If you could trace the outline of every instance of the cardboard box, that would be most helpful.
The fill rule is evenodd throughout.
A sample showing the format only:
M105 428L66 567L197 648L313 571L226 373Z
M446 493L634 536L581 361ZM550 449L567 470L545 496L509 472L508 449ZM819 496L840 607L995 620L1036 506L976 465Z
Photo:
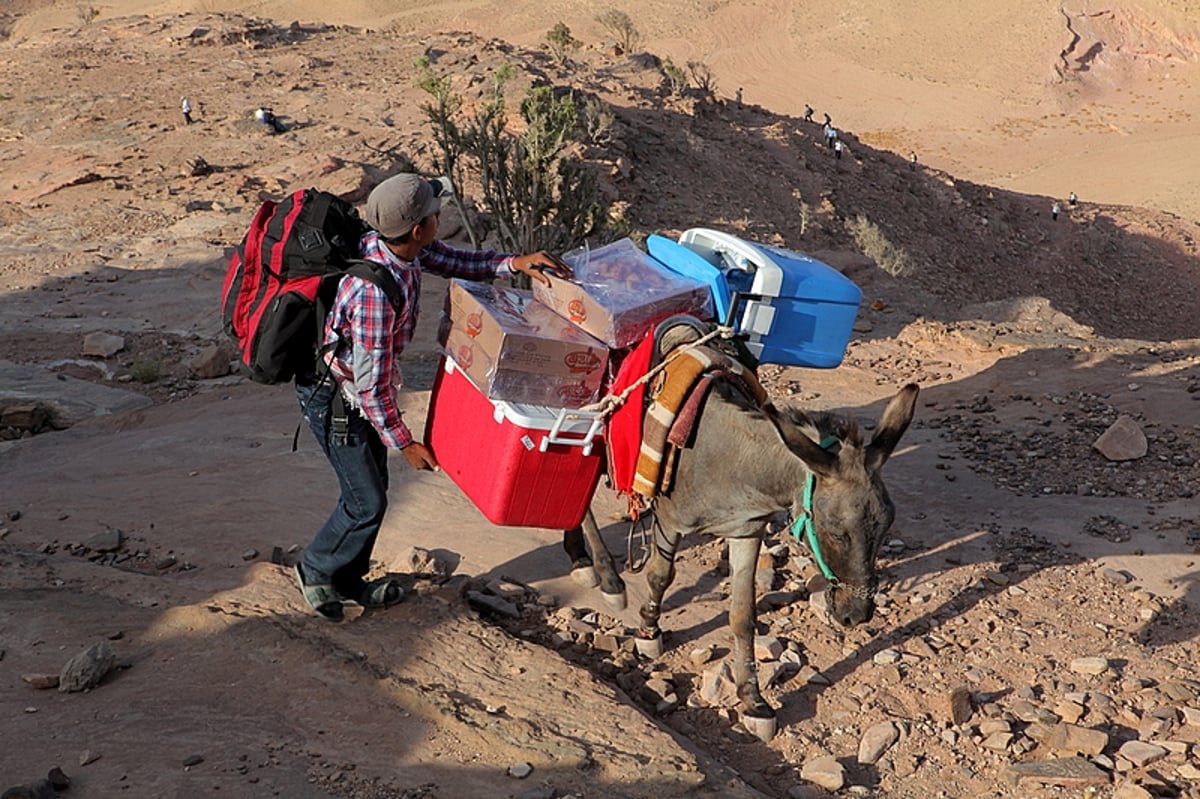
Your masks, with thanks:
M563 257L575 270L575 279L570 281L551 277L551 287L534 282L533 297L612 348L623 348L638 343L661 321L675 314L686 313L708 320L712 318L712 301L707 284L672 272L626 238L592 250L574 250Z
M576 408L597 401L607 368L608 350L606 346L543 305L533 301L531 292L495 285L455 280L450 285L450 327L445 350L488 398L520 403Z
M551 407L518 404L488 399L448 357L434 380L424 440L444 471L491 523L498 525L560 529L572 529L583 520L601 474L604 457L603 424L598 414Z

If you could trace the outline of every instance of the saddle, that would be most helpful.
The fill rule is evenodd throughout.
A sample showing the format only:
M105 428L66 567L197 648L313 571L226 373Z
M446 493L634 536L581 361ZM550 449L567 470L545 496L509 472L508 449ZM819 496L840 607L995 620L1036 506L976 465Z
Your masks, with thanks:
M669 492L678 451L688 445L704 399L714 380L724 379L740 389L750 400L762 406L768 399L757 379L749 354L729 342L693 345L712 328L692 317L682 316L665 320L623 360L611 390L617 394L657 367L662 368L647 385L637 387L609 421L607 440L610 479L615 490L628 497L631 515L635 518L648 507L655 496Z

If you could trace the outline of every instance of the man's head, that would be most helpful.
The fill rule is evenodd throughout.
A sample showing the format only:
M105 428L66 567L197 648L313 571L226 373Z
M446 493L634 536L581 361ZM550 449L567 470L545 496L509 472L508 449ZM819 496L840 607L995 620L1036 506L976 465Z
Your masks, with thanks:
M451 193L448 179L440 178L431 181L411 173L404 173L388 178L376 186L368 197L365 212L366 222L387 241L399 240L412 233L414 228L428 218L438 213L441 207L441 197Z

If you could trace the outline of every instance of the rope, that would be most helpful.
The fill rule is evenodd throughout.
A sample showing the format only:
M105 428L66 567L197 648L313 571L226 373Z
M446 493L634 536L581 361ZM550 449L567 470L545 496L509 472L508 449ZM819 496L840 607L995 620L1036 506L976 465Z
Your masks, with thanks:
M719 325L696 340L682 344L672 350L670 354L657 365L628 386L619 395L607 394L595 403L585 406L580 410L590 412L599 412L602 417L608 417L622 406L628 398L638 387L646 384L662 371L672 362L686 351L704 344L715 337L730 338L734 332L732 327Z

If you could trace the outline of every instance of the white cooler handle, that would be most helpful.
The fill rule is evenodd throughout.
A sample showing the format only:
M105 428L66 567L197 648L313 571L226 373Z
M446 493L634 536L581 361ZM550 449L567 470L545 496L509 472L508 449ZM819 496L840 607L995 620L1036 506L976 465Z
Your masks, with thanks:
M604 422L603 416L598 412L590 412L564 408L560 410L552 426L548 432L541 440L538 451L545 453L551 444L555 444L581 447L583 456L591 455L595 439L602 429ZM587 432L583 438L568 438L561 435L562 427L568 420L572 421L590 418L591 423Z

